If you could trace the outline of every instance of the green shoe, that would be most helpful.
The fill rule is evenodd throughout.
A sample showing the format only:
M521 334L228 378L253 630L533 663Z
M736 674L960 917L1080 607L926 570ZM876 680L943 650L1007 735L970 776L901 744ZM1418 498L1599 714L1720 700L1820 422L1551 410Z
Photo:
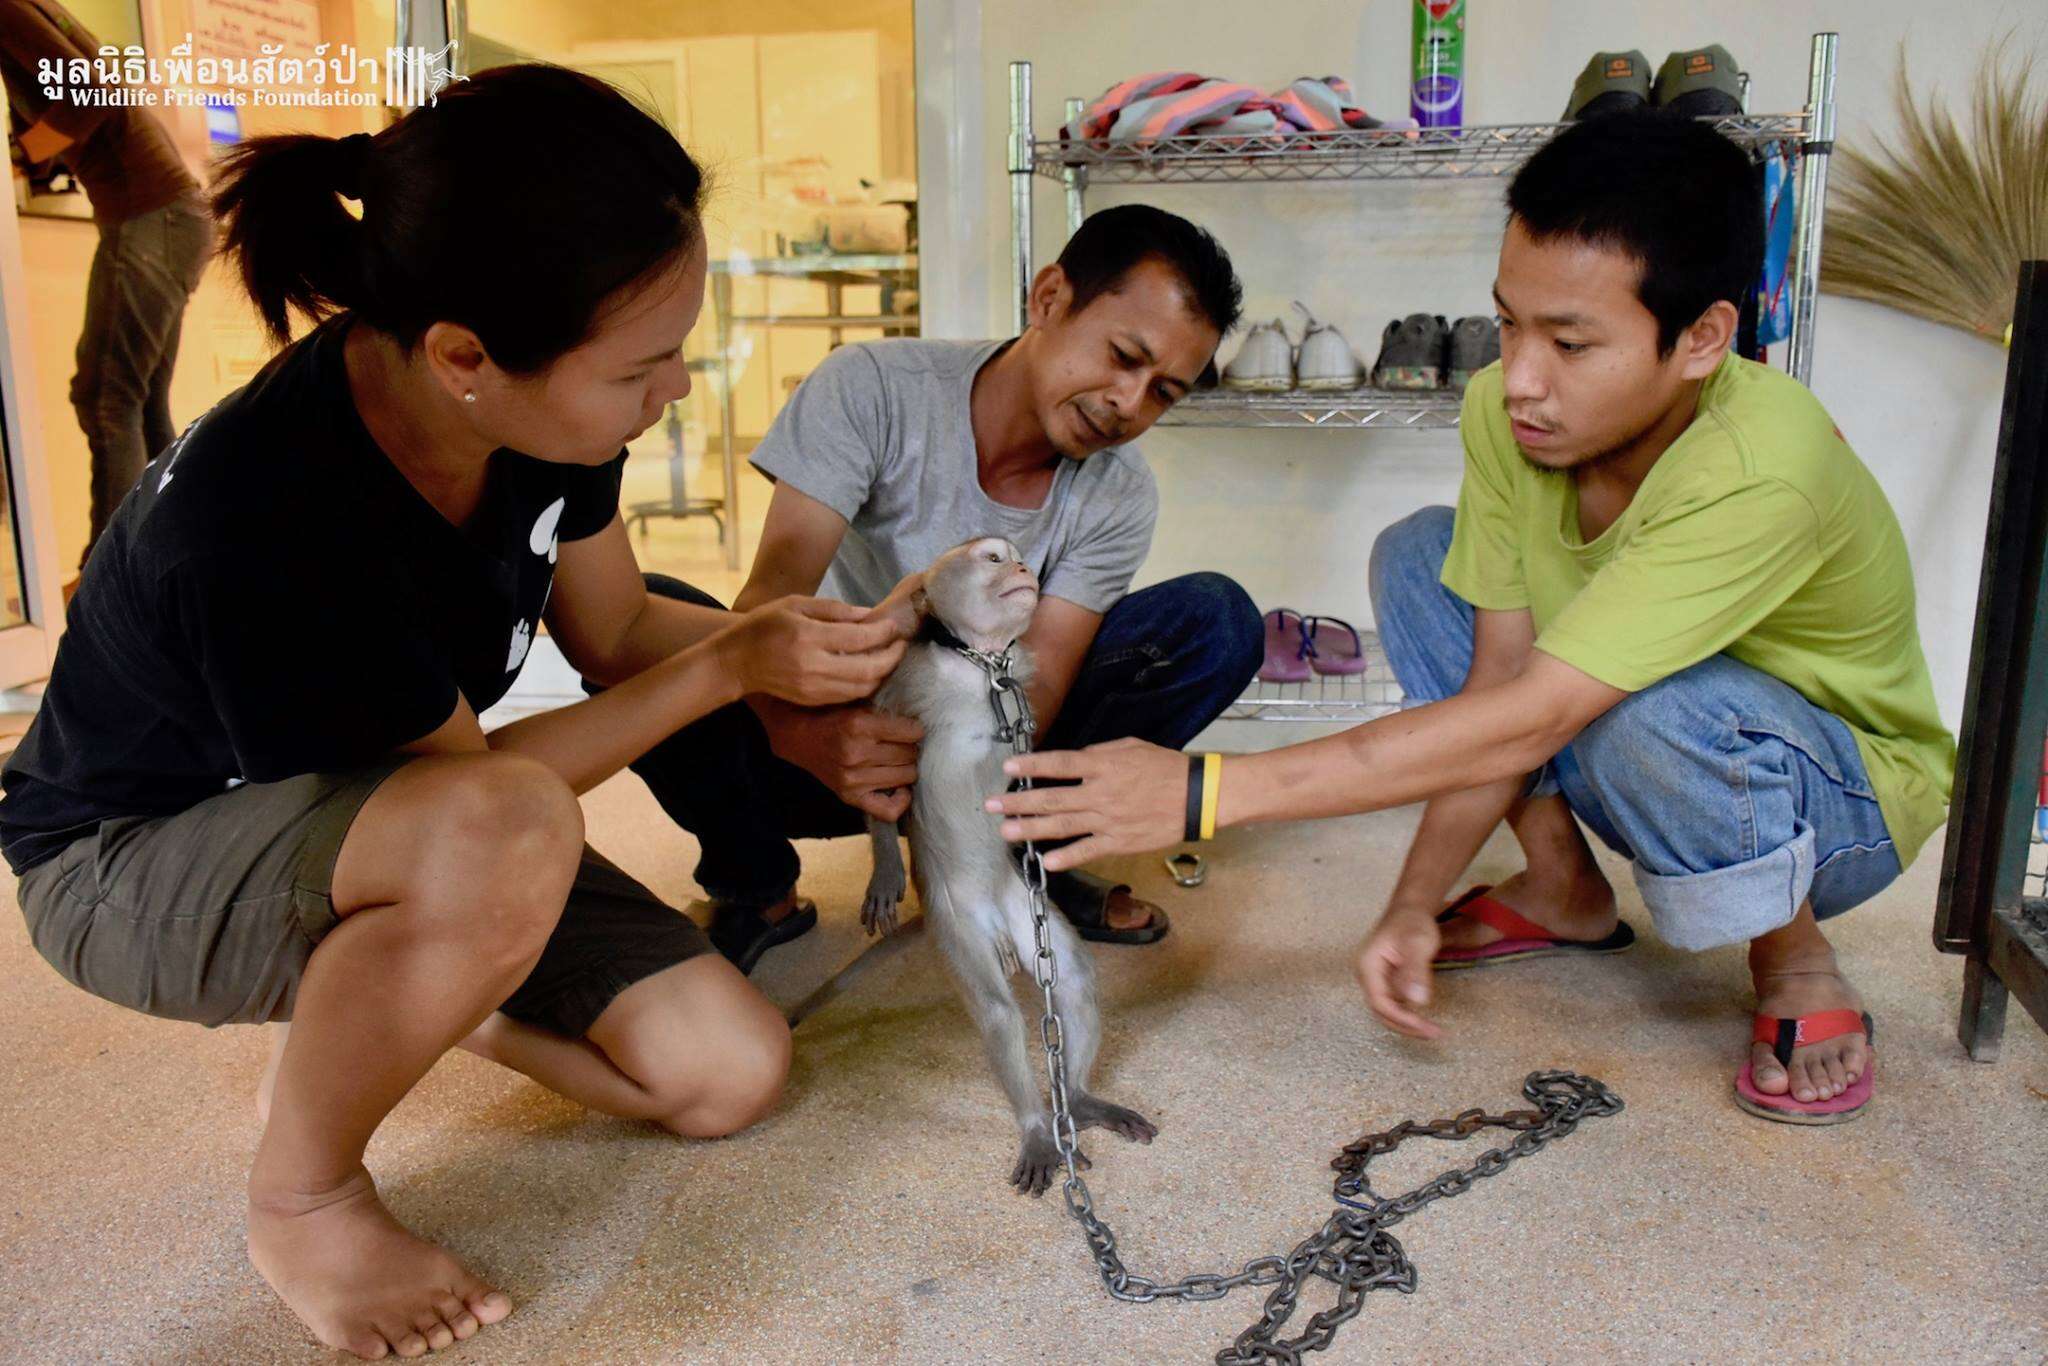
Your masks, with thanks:
M1639 109L1649 104L1652 88L1647 59L1640 51L1631 50L1624 52L1599 52L1591 58L1575 82L1563 119L1569 121L1606 113Z
M1688 117L1727 117L1742 114L1740 67L1725 47L1715 44L1699 49L1669 54L1658 71L1652 93L1653 103Z

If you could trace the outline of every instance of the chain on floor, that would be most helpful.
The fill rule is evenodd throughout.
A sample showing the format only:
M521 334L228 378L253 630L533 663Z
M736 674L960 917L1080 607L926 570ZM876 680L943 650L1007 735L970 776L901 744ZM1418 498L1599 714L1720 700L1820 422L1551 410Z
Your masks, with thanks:
M1035 937L1034 976L1045 1000L1040 1032L1047 1062L1054 1138L1065 1168L1064 1200L1083 1232L1109 1295L1122 1301L1215 1300L1242 1286L1272 1286L1259 1317L1215 1356L1219 1366L1299 1363L1305 1353L1325 1349L1340 1326L1361 1312L1365 1295L1378 1290L1415 1291L1417 1272L1389 1228L1435 1200L1457 1194L1574 1130L1582 1119L1615 1115L1623 1109L1622 1099L1598 1080L1566 1071L1532 1072L1523 1083L1523 1095L1535 1107L1492 1116L1476 1108L1433 1122L1408 1121L1358 1139L1333 1160L1335 1209L1320 1229L1284 1256L1255 1257L1236 1272L1193 1274L1164 1283L1132 1274L1124 1264L1113 1231L1096 1215L1089 1189L1078 1172L1076 1133L1067 1094L1061 1024L1053 1005L1058 970L1048 934L1046 871L1033 841L1023 842L1022 867L1031 902ZM1373 1191L1367 1175L1370 1162L1416 1136L1461 1141L1487 1127L1514 1131L1515 1138L1399 1197L1383 1198ZM1024 691L1010 670L1011 654L961 650L987 673L999 740L1021 756L1031 750L1035 726ZM1335 1304L1311 1316L1296 1337L1280 1338L1312 1277L1336 1285Z

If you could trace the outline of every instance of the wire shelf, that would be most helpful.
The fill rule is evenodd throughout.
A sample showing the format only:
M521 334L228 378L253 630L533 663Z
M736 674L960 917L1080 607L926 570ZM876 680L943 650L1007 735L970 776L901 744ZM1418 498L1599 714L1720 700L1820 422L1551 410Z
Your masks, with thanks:
M1335 181L1481 178L1507 175L1569 123L1539 123L1423 129L1414 131L1350 130L1243 135L1192 134L1134 142L1099 139L1033 139L1031 170L1061 182L1069 171L1080 172L1089 183L1189 183L1259 181ZM1808 115L1802 113L1734 116L1709 120L1712 127L1756 155L1796 154L1807 139Z
M1185 427L1330 428L1397 428L1411 430L1456 429L1463 396L1455 389L1404 391L1369 388L1337 391L1241 391L1220 388L1193 393L1167 410L1156 425Z
M1357 723L1399 710L1404 698L1375 632L1359 632L1367 669L1358 675L1314 675L1308 682L1278 683L1257 680L1221 718L1227 720Z

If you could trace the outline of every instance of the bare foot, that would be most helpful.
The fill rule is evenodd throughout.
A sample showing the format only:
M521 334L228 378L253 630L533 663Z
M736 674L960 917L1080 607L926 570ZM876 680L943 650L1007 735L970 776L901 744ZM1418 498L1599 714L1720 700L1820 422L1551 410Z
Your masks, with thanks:
M1789 1094L1801 1104L1828 1100L1845 1092L1870 1066L1869 1042L1863 1033L1857 1032L1792 1049L1790 1069L1780 1064L1770 1044L1752 1043L1752 1078L1757 1089L1766 1094ZM1785 1019L1835 1009L1863 1010L1861 998L1834 966L1831 953L1825 963L1801 968L1751 964L1760 1013Z
M271 1052L259 1082L255 1103L259 1125L267 1127L272 1096L290 1028L289 1022L281 1022L270 1026L274 1035Z
M264 1278L321 1343L373 1361L393 1352L402 1357L417 1357L473 1336L481 1326L499 1321L512 1311L511 1299L471 1275L452 1255L408 1232L384 1209L367 1170L360 1168L337 1188L315 1194L251 1189L248 1225L249 1258Z
M1538 883L1527 871L1515 874L1492 888L1488 895L1529 920L1565 939L1594 942L1614 933L1619 921L1612 886L1589 864L1587 869L1571 876ZM1476 948L1503 938L1501 931L1468 916L1457 916L1442 925L1443 949Z

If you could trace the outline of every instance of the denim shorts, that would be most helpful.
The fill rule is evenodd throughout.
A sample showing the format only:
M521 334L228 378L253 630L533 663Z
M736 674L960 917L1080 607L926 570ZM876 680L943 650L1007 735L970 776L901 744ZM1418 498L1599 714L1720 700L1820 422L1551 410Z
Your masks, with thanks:
M410 760L398 756L364 769L239 786L173 815L111 818L20 876L19 898L33 944L67 980L102 998L151 1015L213 1025L290 1020L300 976L321 939L339 923L330 894L336 861L354 817L385 778ZM697 924L586 846L563 912L535 968L499 1009L513 1018L571 1037L580 1037L617 995L635 982L711 949Z

